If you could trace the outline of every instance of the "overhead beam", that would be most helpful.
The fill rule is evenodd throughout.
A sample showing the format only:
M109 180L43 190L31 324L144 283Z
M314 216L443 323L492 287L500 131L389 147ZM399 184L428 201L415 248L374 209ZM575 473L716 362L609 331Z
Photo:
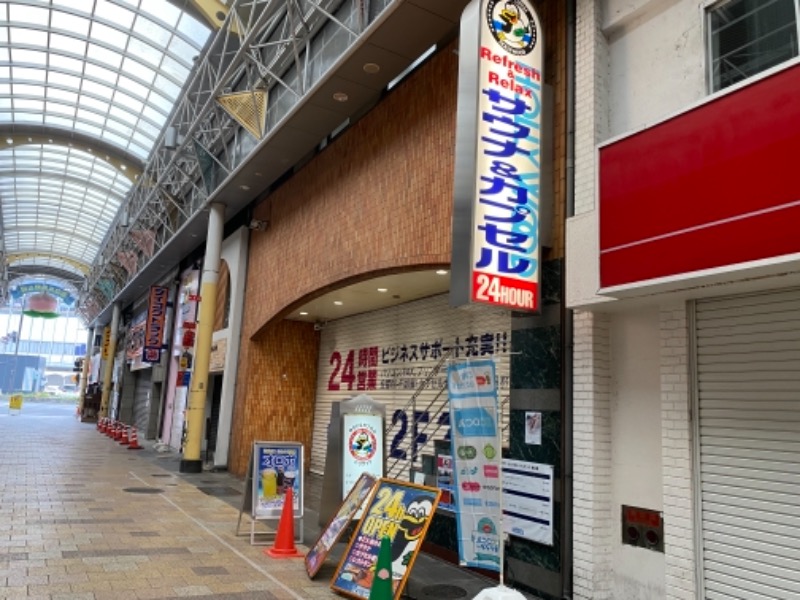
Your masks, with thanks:
M44 258L61 262L72 267L76 272L85 276L90 271L90 265L67 256L43 252L24 252L9 254L6 257L6 263L10 266L16 263L28 260L34 260Z
M71 147L88 152L110 165L133 183L137 181L143 170L144 166L141 161L111 145L106 143L99 139L75 132L68 132L46 127L26 126L22 127L16 125L12 126L0 126L0 149L4 149L31 144L51 145Z

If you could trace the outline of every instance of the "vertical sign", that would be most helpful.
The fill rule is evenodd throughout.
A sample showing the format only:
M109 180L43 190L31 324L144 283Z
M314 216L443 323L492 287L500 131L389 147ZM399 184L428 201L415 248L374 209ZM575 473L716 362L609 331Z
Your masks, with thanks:
M448 391L450 405L454 484L460 563L467 566L500 571L502 563L501 510L501 442L498 419L498 405L495 366L492 360L477 360L450 364L448 368Z
M111 326L106 326L103 331L101 358L104 360L109 360L111 353L110 345L111 337Z
M378 478L383 476L384 461L384 443L383 420L382 416L378 414L362 414L357 413L343 415L343 458L342 499L346 496L363 472L368 473Z
M143 351L143 362L154 363L160 362L165 329L168 295L168 288L163 286L151 286L150 290Z
M458 101L451 286L451 303L456 306L476 302L529 311L540 311L540 260L539 225L541 174L541 140L543 44L540 22L530 0L474 0L464 10L461 22L461 46L459 54L459 94Z

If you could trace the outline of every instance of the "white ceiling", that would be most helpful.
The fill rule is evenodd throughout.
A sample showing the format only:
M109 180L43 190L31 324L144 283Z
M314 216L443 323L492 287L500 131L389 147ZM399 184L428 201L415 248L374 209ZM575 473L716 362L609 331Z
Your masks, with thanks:
M285 317L290 320L321 323L353 315L380 309L422 298L447 292L449 290L450 278L449 271L444 271L440 275L434 268L417 271L383 276L344 287L310 301Z

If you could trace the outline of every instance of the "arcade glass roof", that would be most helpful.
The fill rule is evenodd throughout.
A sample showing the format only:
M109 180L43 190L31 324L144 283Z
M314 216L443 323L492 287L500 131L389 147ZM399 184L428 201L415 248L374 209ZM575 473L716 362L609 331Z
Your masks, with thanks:
M59 280L78 291L129 191L148 160L193 67L212 31L189 0L21 0L0 3L0 248L4 298L15 280L39 276Z

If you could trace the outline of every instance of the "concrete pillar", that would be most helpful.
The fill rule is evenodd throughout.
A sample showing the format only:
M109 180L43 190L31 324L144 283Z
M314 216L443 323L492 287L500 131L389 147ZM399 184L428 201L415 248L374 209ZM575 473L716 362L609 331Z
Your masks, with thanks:
M109 343L107 348L102 348L107 355L103 357L104 363L104 367L102 391L100 411L98 418L108 417L110 394L111 396L113 368L116 354L117 337L121 311L119 304L114 304L113 308L111 324L109 325L110 329Z
M210 204L209 219L205 254L201 279L199 311L194 350L194 360L187 404L187 433L183 456L180 466L180 472L197 473L202 471L201 451L205 418L205 405L208 392L209 369L211 348L223 233L224 221L224 205L218 203Z

